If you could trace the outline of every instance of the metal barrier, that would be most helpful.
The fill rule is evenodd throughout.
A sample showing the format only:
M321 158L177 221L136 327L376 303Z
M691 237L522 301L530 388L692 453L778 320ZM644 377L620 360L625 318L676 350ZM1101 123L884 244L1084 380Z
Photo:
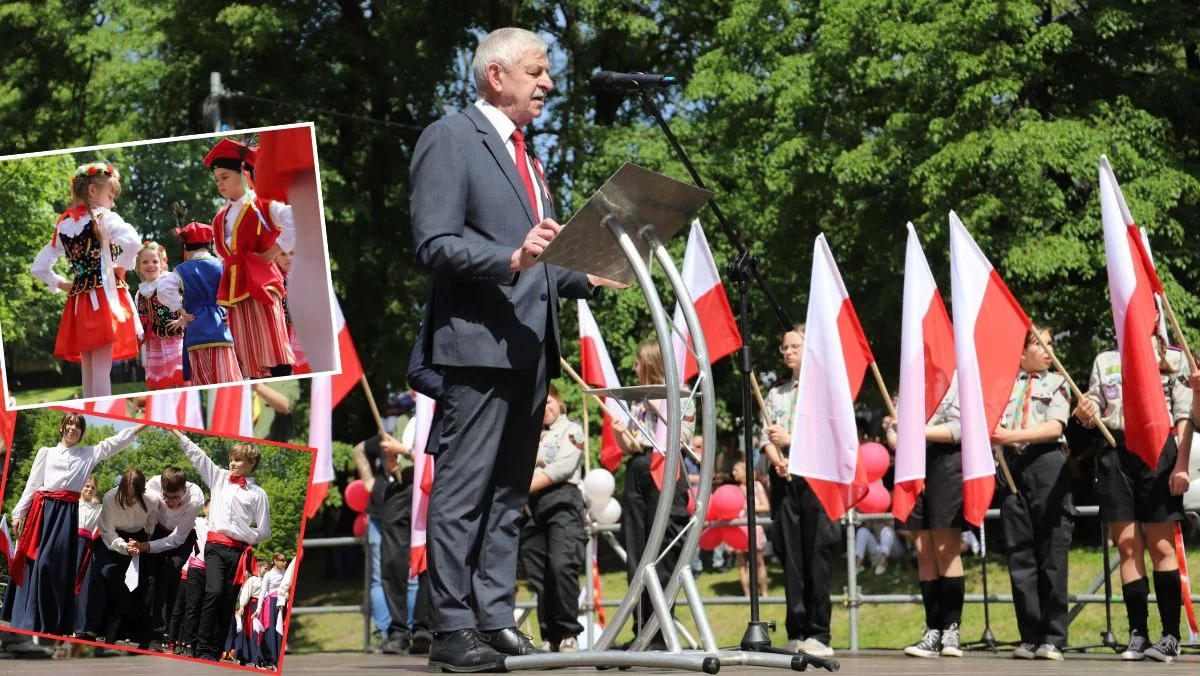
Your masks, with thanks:
M892 514L862 514L852 511L839 521L846 530L847 584L842 593L831 595L832 601L848 609L850 650L858 650L858 608L864 604L922 604L921 594L862 594L858 584L855 545L856 528L870 521L891 521ZM343 613L362 613L364 626L363 651L370 652L371 615L370 596L371 574L371 553L366 538L341 537L308 539L303 542L304 549L362 546L364 554L364 602L356 606L293 607L292 614ZM597 604L594 595L594 570L592 565L601 535L614 541L613 534L620 530L619 524L592 524L587 527L588 537L585 561L585 579L586 599L579 611L590 619L585 628L588 646L598 634L595 627L595 612L598 607L618 607L620 599L607 600ZM749 602L741 596L702 597L703 605L744 605ZM1086 593L1068 596L1069 602L1075 604L1105 603L1105 595ZM1012 594L986 594L987 603L1012 603ZM747 526L747 519L708 522L706 526ZM1098 506L1077 507L1078 516L1098 516ZM785 603L785 598L780 596L760 597L761 604L780 605ZM966 594L964 603L985 603L984 594ZM516 603L516 608L526 610L536 609L537 603L534 599ZM985 519L997 519L1000 514L999 509L988 509ZM763 527L771 525L771 518L759 517L756 522ZM623 560L625 555L616 542L612 541L613 548ZM981 556L986 556L986 538L981 538ZM1200 594L1193 593L1193 601L1200 601ZM1103 572L1093 591L1103 582ZM1152 594L1149 602L1155 602Z

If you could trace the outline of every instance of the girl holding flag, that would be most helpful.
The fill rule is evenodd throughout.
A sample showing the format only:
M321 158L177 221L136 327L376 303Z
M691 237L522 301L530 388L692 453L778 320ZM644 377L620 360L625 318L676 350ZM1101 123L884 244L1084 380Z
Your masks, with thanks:
M22 495L12 511L13 535L18 538L17 550L10 567L10 583L6 590L1 619L11 622L12 628L68 636L74 630L75 616L74 608L77 566L79 499L86 480L96 465L129 445L146 425L129 427L93 446L78 446L86 430L86 421L80 413L65 413L59 425L60 442L55 448L39 448Z
M1171 663L1179 654L1182 587L1175 546L1175 523L1183 519L1182 494L1188 489L1189 444L1177 445L1177 439L1188 441L1191 430L1190 420L1197 415L1193 390L1189 386L1188 367L1183 352L1167 346L1165 338L1156 334L1151 339L1158 358L1159 379L1174 429L1167 435L1155 468L1125 445L1124 399L1130 396L1122 382L1122 359L1117 349L1101 352L1095 359L1087 395L1073 413L1084 426L1092 428L1097 414L1119 443L1117 449L1103 449L1097 457L1098 498L1102 515L1119 550L1123 596L1130 625L1130 641L1121 656L1123 660L1149 659ZM1162 626L1162 637L1151 647L1148 632L1148 584L1144 559L1147 548L1152 562L1155 592Z

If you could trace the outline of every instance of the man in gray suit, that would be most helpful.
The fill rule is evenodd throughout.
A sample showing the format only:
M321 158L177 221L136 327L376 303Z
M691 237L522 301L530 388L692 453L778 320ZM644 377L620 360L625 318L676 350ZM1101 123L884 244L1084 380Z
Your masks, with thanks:
M443 424L429 509L428 540L431 628L435 633L429 665L449 671L502 670L504 656L535 653L530 640L514 628L515 581L520 528L534 466L548 382L559 373L558 299L588 297L596 285L613 283L542 263L535 260L561 229L539 164L526 144L522 129L541 114L551 84L546 43L530 31L505 27L483 38L472 63L480 99L466 110L430 125L420 136L411 165L411 208L414 245L419 261L431 274L432 287L427 328L422 332L428 363L444 373Z

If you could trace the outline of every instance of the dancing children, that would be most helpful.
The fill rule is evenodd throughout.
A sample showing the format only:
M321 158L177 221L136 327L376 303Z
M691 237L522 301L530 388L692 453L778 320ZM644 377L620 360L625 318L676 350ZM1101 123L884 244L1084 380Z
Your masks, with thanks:
M261 658L260 643L264 629L258 611L261 593L262 579L256 573L246 578L239 591L235 612L235 623L237 632L233 644L233 658L241 665L258 665ZM251 569L258 570L257 560Z
M196 535L192 552L185 565L184 590L182 608L177 610L178 620L178 635L174 637L175 641L174 653L195 658L206 577L205 550L209 528L208 515L211 502L206 502L203 508L203 515L196 518L194 528Z
M785 364L791 371L791 377L773 386L765 395L768 421L765 438L760 437L756 444L765 454L773 469L770 503L775 506L775 522L779 525L773 525L773 540L778 543L785 571L786 627L789 650L824 658L832 656L830 623L832 610L830 591L834 548L839 541L838 527L830 520L806 478L790 475L791 431L796 405L800 370L804 351L805 326L797 325L783 335L779 348ZM799 449L800 452L813 452L817 449Z
M142 425L127 428L93 446L79 446L86 429L86 421L80 413L65 413L59 424L60 443L53 448L39 448L22 494L12 511L13 536L19 539L10 568L10 583L6 590L1 619L11 622L12 628L61 635L71 635L75 622L75 592L78 570L77 564L79 500L85 482L98 463L128 446L146 426Z
M280 252L294 250L295 236L291 207L277 202L256 197L246 180L253 177L256 149L229 139L221 139L204 158L204 164L212 170L218 191L227 201L213 219L216 249L224 267L219 289L219 302L229 310L228 319L242 373L249 378L290 375L296 358L290 346L282 304L286 289L278 268L272 264Z
M280 590L288 564L287 556L277 551L272 558L270 569L263 576L259 596L259 609L258 614L259 622L263 628L260 645L261 658L256 666L273 670L277 667L282 654L282 633L280 624L275 620L281 608L279 597Z
M163 304L157 294L158 281L168 272L166 250L157 242L146 242L138 253L136 259L136 270L141 281L135 299L136 308L143 329L144 365L148 390L157 390L183 386L183 330L178 323L180 310L172 310Z
M72 205L59 217L52 239L36 256L31 269L32 275L48 285L53 293L66 292L67 298L58 331L54 352L57 358L82 364L82 394L84 398L111 395L111 363L137 356L141 328L124 280L124 271L133 264L141 243L136 231L113 211L115 199L120 193L120 173L113 167L100 162L80 166L72 178ZM65 279L52 270L55 260L66 255L72 279Z
M1167 436L1155 469L1125 446L1125 421L1123 405L1122 366L1118 350L1102 351L1094 361L1088 392L1073 414L1089 429L1098 413L1117 441L1117 449L1103 449L1097 456L1098 499L1102 517L1109 525L1111 537L1119 550L1122 590L1130 627L1130 639L1120 658L1127 660L1149 659L1171 663L1179 654L1182 597L1180 575L1174 545L1174 523L1183 519L1182 494L1187 491L1190 444L1177 445L1177 437L1187 440L1191 417L1196 415L1193 392L1188 386L1188 367L1182 351L1167 347L1164 336L1150 336L1159 359L1160 378L1174 433ZM1152 562L1155 589L1163 636L1152 646L1148 643L1148 586L1144 558L1147 548Z
M681 446L690 443L695 423L694 399L683 399L681 437L659 452L655 450L655 437L664 402L639 401L631 411L637 424L628 428L623 421L613 421L618 445L629 457L625 476L622 521L622 532L627 553L627 578L631 581L642 572L637 568L648 543L649 527L655 513L661 490L662 470L656 467L664 458L664 453L681 453ZM676 566L681 547L675 539L689 521L687 481L676 481L670 517L662 543L663 549L657 567L661 584L665 586L670 573ZM640 385L665 384L664 365L658 342L647 342L639 346L635 368ZM653 613L648 591L643 593L635 620L635 633L643 627ZM665 646L660 635L655 635L649 644L660 650Z
M148 593L149 605L148 620L151 624L151 638L147 648L156 651L160 649L181 583L181 570L194 548L196 538L195 525L199 513L205 501L203 493L199 486L186 480L186 471L177 467L168 467L146 482L146 493L162 500L163 508L159 510L151 541L137 541L137 548L144 556L142 565L148 572L151 588Z
M79 562L75 585L75 634L80 635L85 631L91 585L90 567L95 554L96 541L99 537L99 521L103 505L96 495L98 486L96 477L88 476L80 493L78 524L78 545L77 558Z
M218 290L223 273L221 263L207 251L213 240L213 230L209 225L194 222L175 232L183 242L186 260L162 278L157 287L158 299L171 311L183 309L186 315L174 321L174 327L185 326L183 342L185 350L183 365L183 378L196 386L241 381L242 375L235 352L233 338L226 320L226 310L218 302Z
M1052 358L1036 339L1035 330L1047 346L1052 341L1050 329L1037 325L1028 333L1018 376L1002 420L992 436L993 443L1001 447L1016 486L1016 492L1002 488L1001 513L1015 610L1021 639L1013 658L1062 660L1062 649L1066 646L1068 623L1068 559L1075 514L1063 440L1071 405L1064 376L1047 372Z
M245 442L234 443L229 454L229 470L218 468L202 449L177 430L172 430L181 443L186 454L210 490L209 530L205 548L205 586L200 621L197 658L216 661L221 653L221 642L225 638L234 609L235 596L238 588L254 571L253 546L270 538L270 512L267 494L250 477L260 460L260 450L256 444Z

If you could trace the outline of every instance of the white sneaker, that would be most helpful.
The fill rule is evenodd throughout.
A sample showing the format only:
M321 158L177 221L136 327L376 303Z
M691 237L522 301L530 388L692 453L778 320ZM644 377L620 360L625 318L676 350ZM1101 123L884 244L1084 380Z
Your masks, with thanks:
M960 647L960 639L959 626L956 622L948 628L944 629L941 636L941 641L942 645L940 653L942 656L957 657L963 657L963 652Z
M789 652L798 653L802 652L804 645L805 641L802 639L792 639L787 642L786 648Z
M560 642L558 648L558 652L575 652L579 650L577 637L567 637Z
M799 652L816 657L827 658L834 656L834 650L829 646L814 638L808 638L800 645Z

